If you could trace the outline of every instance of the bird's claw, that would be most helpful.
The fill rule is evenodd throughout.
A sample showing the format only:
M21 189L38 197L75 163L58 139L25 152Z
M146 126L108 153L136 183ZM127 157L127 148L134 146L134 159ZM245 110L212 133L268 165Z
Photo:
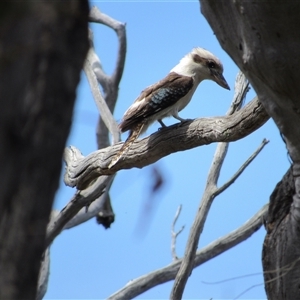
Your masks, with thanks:
M158 132L159 131L163 130L169 127L167 126L162 126L158 128Z
M180 127L185 125L186 123L191 122L194 120L192 119L185 119L183 120L179 123L178 123L177 127Z

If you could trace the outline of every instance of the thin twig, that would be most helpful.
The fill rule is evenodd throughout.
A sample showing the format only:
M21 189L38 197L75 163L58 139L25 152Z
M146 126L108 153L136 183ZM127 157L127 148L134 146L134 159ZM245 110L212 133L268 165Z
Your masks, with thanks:
M265 218L268 211L268 204L266 204L252 217L247 222L237 229L226 235L214 241L205 247L197 251L194 262L194 267L197 267L221 254L250 237L255 232L263 225L263 219ZM174 279L182 262L182 259L178 259L169 265L165 267L142 276L129 282L121 289L109 297L108 300L116 300L131 299L158 285L165 283Z
M235 182L235 181L242 173L246 168L257 156L262 150L265 146L265 145L269 143L270 142L266 139L263 139L260 146L257 149L244 163L239 169L229 180L216 190L215 194L218 195L225 191L229 186Z
M172 223L171 230L171 251L173 260L178 260L178 258L176 254L176 243L177 237L184 229L185 228L184 224L178 232L175 232L175 226L182 209L182 205L179 205L179 206L176 212L174 219Z

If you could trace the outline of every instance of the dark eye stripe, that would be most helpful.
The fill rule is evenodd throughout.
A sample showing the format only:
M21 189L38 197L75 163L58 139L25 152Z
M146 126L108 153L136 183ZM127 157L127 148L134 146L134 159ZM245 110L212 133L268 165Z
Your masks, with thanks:
M215 62L209 61L207 64L207 66L211 69L217 68L216 67L216 66Z

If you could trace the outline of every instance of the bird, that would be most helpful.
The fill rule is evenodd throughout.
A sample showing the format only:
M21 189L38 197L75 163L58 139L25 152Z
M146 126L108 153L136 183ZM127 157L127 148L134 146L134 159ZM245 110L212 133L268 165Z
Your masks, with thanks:
M188 121L182 118L177 113L187 106L200 82L204 80L210 80L214 81L223 88L231 90L223 75L223 66L220 60L209 51L199 47L195 47L192 51L185 55L175 67L171 69L167 76L161 80L143 90L130 107L125 112L119 126L119 131L124 132L129 131L129 135L119 151L112 159L108 167L111 168L122 158L129 149L133 143L141 134L145 132L150 125L157 120L163 128L166 126L161 119L172 116L181 122Z

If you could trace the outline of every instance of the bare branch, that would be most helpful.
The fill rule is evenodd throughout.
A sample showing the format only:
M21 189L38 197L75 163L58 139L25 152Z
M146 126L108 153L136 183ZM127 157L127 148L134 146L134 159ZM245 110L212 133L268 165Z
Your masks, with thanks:
M192 226L188 240L183 261L178 272L171 292L170 299L181 299L185 287L188 279L193 268L195 255L201 234L211 205L218 193L217 184L221 168L227 153L228 147L228 143L219 143L216 150L207 179L205 190L201 200L197 214ZM237 98L233 100L230 108L228 114L232 113L240 108L243 97L239 97L239 101ZM245 95L245 91L241 91L241 93L236 92L234 96ZM236 84L236 86L243 87L247 90L247 85L242 85L240 86ZM236 82L244 78L238 76Z
M266 204L250 219L242 226L228 234L216 240L200 250L196 254L194 262L194 267L197 267L221 254L247 239L263 225L263 221L266 217L268 209L268 204ZM173 280L177 273L182 262L182 259L179 259L167 266L131 281L120 290L115 293L108 298L110 300L114 300L131 299L160 284Z
M234 95L233 100L226 114L228 116L233 114L241 109L243 103L247 93L249 84L244 74L240 70L236 77L235 86L235 91ZM228 149L228 143L224 143L218 145L216 150L214 156L208 176L207 184L216 189L218 179L220 175L220 171L223 165Z
M127 45L126 36L125 24L113 19L109 16L102 13L98 8L94 6L91 10L89 17L89 21L99 23L107 26L113 29L116 33L118 37L119 46L118 51L118 55L115 70L111 78L113 84L115 89L117 89L121 79L123 73L125 62Z
M68 176L67 184L71 186L77 186L78 189L83 189L92 181L96 178L102 175L110 175L121 169L127 169L135 167L141 168L155 162L163 157L175 152L182 151L220 141L224 142L235 141L244 137L261 127L269 118L269 117L256 97L242 109L233 115L223 117L203 118L185 122L184 124L170 126L134 143L124 158L119 161L112 169L107 168L112 158L123 144L118 144L92 153L79 162L78 161L70 162L67 169L66 176Z
M103 176L98 178L94 184L90 186L85 190L77 191L73 198L61 212L57 216L50 220L47 229L47 235L45 244L45 248L49 246L57 235L62 231L64 227L67 223L69 221L79 212L82 207L88 206L96 199L102 195L107 186L109 186L110 182L112 178L111 176Z
M93 71L91 65L90 58L92 55L93 49L92 47L89 51L84 67L84 70L88 79L93 96L101 116L101 118L112 135L113 139L113 144L114 144L120 141L120 134L117 123L116 122L113 117L111 112L103 98L99 89L98 83L95 75Z
M178 235L183 231L185 226L183 225L179 231L177 232L175 232L175 226L179 216L181 212L182 206L183 205L179 205L179 206L176 212L174 219L172 223L171 230L171 251L173 260L177 260L178 258L176 254L176 240Z
M235 91L233 99L234 99L227 113L227 115L233 114L235 112L239 110L242 106L244 102L246 95L249 90L249 83L247 79L244 74L240 71L239 71L236 78L235 83L235 88L234 86Z
M97 7L93 7L90 12L89 19L92 22L96 22L107 26L111 28L116 32L118 39L118 51L115 69L112 75L108 76L103 70L99 57L95 53L93 45L93 39L92 32L90 35L91 49L90 54L91 66L98 81L102 86L104 93L104 98L109 110L113 113L118 96L119 85L123 72L125 63L127 43L126 38L126 31L125 24L118 21L100 12L100 11ZM109 227L111 222L114 218L114 213L111 206L109 194L108 191L98 199L95 203L99 202L104 203L104 208L100 210L97 218L97 222L103 224L106 228ZM104 116L100 115L96 131L98 150L110 146L108 130L109 127L106 126ZM113 126L114 130L110 130L113 136L113 144L120 140L120 135L117 127Z
M246 168L256 157L262 150L264 147L269 141L265 139L264 139L261 144L258 148L247 160L239 169L225 184L218 188L216 192L215 193L216 197L218 195L227 189L230 185L234 183L235 181L242 173Z
M90 49L84 66L84 70L89 81L90 87L100 114L100 118L97 130L98 144L98 148L109 145L108 130L111 132L114 144L120 141L120 135L117 124L112 115L113 110L118 96L118 86L123 72L126 54L126 36L125 25L100 12L98 8L93 7L90 12L90 21L99 23L108 26L116 31L119 41L119 48L117 61L115 70L112 76L105 75L99 58L95 52L93 41L93 34L91 30L89 31ZM71 228L84 222L100 213L102 217L106 213L113 215L112 209L110 212L101 212L108 198L108 190L111 185L114 176L105 176L100 179L90 181L89 187L83 191L77 191L67 206L61 212L56 214L48 225L47 244L48 246L63 228ZM67 165L75 161L78 163L84 158L78 149L71 147L65 151L65 160ZM105 95L104 100L98 86L98 82L102 85ZM70 185L68 182L69 176L65 175L65 184ZM89 206L88 210L83 208Z
M88 54L90 55L89 59L92 69L93 70L100 85L102 86L105 93L109 89L108 87L110 80L110 76L105 73L102 66L99 56L96 53L94 47L94 43L93 38L94 38L92 30L89 27L89 34L90 50L93 50Z
M63 229L69 229L79 225L98 215L104 208L106 199L108 193L113 180L114 175L113 177L112 175L111 178L106 187L103 194L95 200L87 200L88 205L88 209L87 210L85 206L82 207L74 217L67 222ZM105 217L105 211L103 211L101 216ZM99 182L94 183L97 184L101 184L100 180ZM86 197L89 198L89 196ZM93 201L92 203L90 202Z

